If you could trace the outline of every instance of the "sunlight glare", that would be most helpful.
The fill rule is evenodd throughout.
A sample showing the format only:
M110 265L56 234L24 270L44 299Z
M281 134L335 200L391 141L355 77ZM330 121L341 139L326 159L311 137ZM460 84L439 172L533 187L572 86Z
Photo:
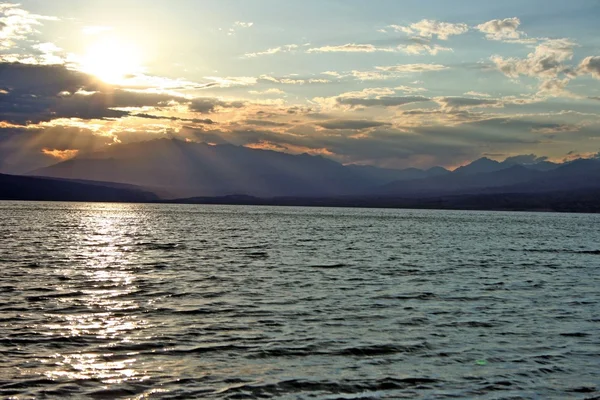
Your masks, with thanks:
M110 38L95 43L88 48L85 55L82 60L81 65L82 71L91 74L108 83L116 84L121 83L130 77L143 72L141 64L141 54L136 46Z

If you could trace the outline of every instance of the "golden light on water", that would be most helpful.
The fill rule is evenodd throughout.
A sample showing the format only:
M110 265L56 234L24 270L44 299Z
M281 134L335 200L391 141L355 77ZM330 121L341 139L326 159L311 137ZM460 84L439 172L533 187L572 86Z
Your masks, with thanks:
M79 380L98 379L107 384L113 384L132 380L141 381L147 378L144 371L139 369L135 351L128 352L126 357L122 354L117 357L110 349L136 342L148 323L134 315L122 311L127 310L134 310L140 307L137 301L127 296L137 291L135 272L132 268L127 249L130 238L126 238L128 210L126 206L112 204L110 205L89 205L95 209L80 220L81 229L74 232L72 251L72 258L85 260L81 264L61 270L61 274L70 278L59 290L65 294L64 298L57 299L66 307L79 309L77 313L50 313L46 315L50 322L44 326L45 335L53 337L61 337L76 341L83 340L97 343L94 349L83 352L59 352L46 362L53 365L44 374L52 379L75 379Z
M130 43L124 42L115 38L104 38L88 47L85 54L80 62L81 71L91 74L108 83L115 84L123 83L128 78L134 76L143 72L141 51L138 47Z

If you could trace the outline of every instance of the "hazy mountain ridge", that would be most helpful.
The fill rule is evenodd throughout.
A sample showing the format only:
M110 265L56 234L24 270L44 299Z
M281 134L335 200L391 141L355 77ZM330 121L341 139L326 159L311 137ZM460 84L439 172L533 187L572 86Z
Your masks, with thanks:
M101 181L135 185L157 193L163 198L208 197L235 195L243 195L267 198L286 197L389 196L413 198L470 194L515 193L531 193L600 187L600 160L579 160L559 165L539 158L536 162L520 163L511 158L501 163L484 157L451 172L441 167L436 167L426 170L411 168L400 170L380 168L372 166L344 165L324 157L305 154L295 155L268 150L262 150L230 145L213 145L169 139L160 139L112 146L104 151L88 154L35 171L30 174L58 178Z
M406 180L434 176L450 172L440 167L424 171L416 169L397 170L358 166L346 166L324 157L305 154L295 155L268 150L262 150L230 145L210 145L203 143L189 143L176 140L160 139L151 141L112 146L105 151L88 154L31 172L30 175L35 175L75 179L88 179L133 184L155 191L161 189L174 197L197 196L217 196L238 193L257 196L311 196L360 194L373 190L379 185L396 180Z
M558 164L555 168L545 171L530 166L505 164L501 169L488 169L489 172L475 172L481 164L477 165L472 169L459 169L442 178L430 178L407 182L397 181L383 186L377 194L382 195L416 197L430 196L495 193L536 193L553 192L563 190L572 190L600 188L600 160L576 160L570 163ZM492 165L486 162L484 169ZM497 167L503 163L498 163Z

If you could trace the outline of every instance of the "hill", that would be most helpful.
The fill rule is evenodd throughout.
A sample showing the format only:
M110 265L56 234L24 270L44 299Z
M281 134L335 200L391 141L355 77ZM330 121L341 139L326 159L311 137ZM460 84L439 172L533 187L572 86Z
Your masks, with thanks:
M0 174L0 200L28 200L51 201L73 201L96 202L146 202L158 200L156 195L136 188L126 187L104 182L85 182L56 179Z

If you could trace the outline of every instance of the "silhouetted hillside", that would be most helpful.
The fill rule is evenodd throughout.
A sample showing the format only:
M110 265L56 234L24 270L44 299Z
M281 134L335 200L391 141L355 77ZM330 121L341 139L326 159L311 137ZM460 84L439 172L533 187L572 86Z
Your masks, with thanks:
M348 196L340 197L316 198L283 197L271 198L262 198L240 195L216 197L202 197L172 200L169 203L194 204L251 205L286 206L331 207L397 208L416 209L443 209L466 210L510 211L578 212L583 213L600 213L600 188L590 190L566 191L543 193L522 193L484 194L453 196L440 196L417 198L363 196L359 197Z
M112 183L94 182L88 183L46 178L20 176L0 174L0 200L25 200L58 201L115 202L147 202L159 199L155 194L136 189L121 187L116 187Z

